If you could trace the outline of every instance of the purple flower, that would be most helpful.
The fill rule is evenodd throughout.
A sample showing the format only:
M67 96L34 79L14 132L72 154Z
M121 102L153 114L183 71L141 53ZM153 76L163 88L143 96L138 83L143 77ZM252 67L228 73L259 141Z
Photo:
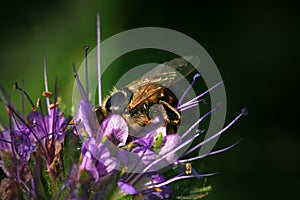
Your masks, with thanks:
M46 62L44 66L45 89L43 93L46 107L39 98L35 106L25 90L23 81L21 88L15 83L14 88L21 91L22 97L22 108L20 112L15 107L4 89L0 87L0 99L8 112L8 125L0 125L0 166L6 177L1 180L0 191L0 198L11 199L19 198L40 199L50 198L55 199L123 199L138 197L142 199L168 199L174 196L170 184L178 180L195 178L200 179L217 173L210 173L202 174L192 167L192 162L208 156L223 152L233 147L236 143L228 147L197 156L190 156L198 149L221 135L243 115L247 115L247 110L243 109L237 117L221 130L190 148L189 145L197 139L204 131L195 131L199 124L210 115L219 109L218 105L210 111L194 121L191 125L182 123L187 110L192 110L204 101L200 98L223 83L221 81L203 93L189 100L187 93L196 82L200 75L196 74L190 86L184 92L179 89L182 95L178 101L169 87L173 80L180 81L173 70L164 72L165 65L159 65L155 75L158 82L151 83L150 72L143 76L143 81L137 81L122 90L113 94L115 98L108 100L102 106L101 87L101 77L98 77L98 90L100 109L104 112L96 116L96 111L89 98L88 73L88 64L86 59L86 83L84 89L81 83L74 64L74 74L81 97L72 124L68 120L58 108L58 85L56 80L53 98L48 89ZM194 57L184 57L165 63L177 65L181 69ZM25 98L29 102L32 110L29 114L25 114ZM100 76L100 54L98 50L98 71ZM88 47L85 47L87 60ZM98 17L98 36L100 22ZM159 86L160 81L165 84ZM167 174L171 170L173 175ZM183 134L178 129L184 130Z
M87 100L81 100L79 103L78 107L77 112L74 118L76 126L77 131L82 140L85 140L92 137L96 137L96 133L97 133L99 127L97 119L94 112L93 111L93 107L91 103Z
M194 122L183 134L171 134L167 135L165 119L164 115L155 115L150 124L141 128L138 134L132 133L128 123L120 111L110 113L106 116L101 116L102 118L100 125L97 124L97 119L92 105L87 98L87 93L88 89L83 89L74 66L75 75L82 98L78 106L78 110L75 118L76 130L83 140L82 151L82 160L79 168L79 172L85 171L89 173L93 179L93 183L101 187L101 182L105 184L105 177L118 173L117 186L123 193L115 191L119 196L112 196L117 197L124 195L132 195L143 196L143 199L165 199L170 198L173 194L169 186L170 183L183 179L197 178L198 179L216 174L216 173L199 174L192 166L191 162L205 157L209 155L220 153L229 149L236 145L237 143L225 148L194 157L189 157L191 153L218 137L222 134L243 115L248 114L245 109L228 125L218 132L196 145L189 149L188 146L205 131L199 131L193 133L194 129L206 118L211 114L220 108L217 106ZM223 83L217 83L216 85L189 101L182 103L187 91L184 91L177 107L178 111L184 112L198 106L203 100L198 101L202 96ZM177 175L171 178L165 179L161 171L173 169L171 167L177 167ZM122 105L114 105L114 109L124 107L123 103ZM200 75L195 75L193 85Z
M13 104L5 90L0 87L0 99L7 110L9 119L8 125L1 125L0 136L0 166L8 179L3 179L3 188L5 183L11 181L17 185L14 189L26 193L28 197L35 197L39 192L38 190L42 168L46 168L48 175L51 179L55 178L60 175L62 166L61 154L65 137L68 131L67 128L68 124L67 120L58 108L57 93L57 81L54 97L54 103L50 105L50 98L52 94L46 86L46 92L42 93L46 100L46 109L44 109L40 98L38 99L36 107L27 93L24 89L24 83L23 81L21 89L16 82L14 88L21 91L22 95L22 108L20 113ZM27 116L25 113L25 96L31 106L32 110ZM45 84L47 87L47 80L45 76ZM10 192L16 194L15 190Z
M100 126L102 131L102 135L108 137L111 142L120 147L125 145L128 137L128 127L124 119L119 115L114 114L110 114L106 119L104 119Z
M118 181L118 185L121 190L127 194L143 196L143 199L169 199L173 193L170 187L168 186L163 186L159 188L158 187L154 187L150 188L146 186L157 184L158 184L165 181L164 177L161 174L157 173L146 173L139 177L139 178L137 182L133 185L127 182L123 179L119 179Z
M118 164L115 158L110 155L110 153L105 144L102 144L101 141L97 141L93 138L90 138L83 143L82 148L82 160L79 169L80 173L84 170L88 172L93 178L95 183L97 183L102 179L103 179L107 176L111 175L112 172L116 169Z

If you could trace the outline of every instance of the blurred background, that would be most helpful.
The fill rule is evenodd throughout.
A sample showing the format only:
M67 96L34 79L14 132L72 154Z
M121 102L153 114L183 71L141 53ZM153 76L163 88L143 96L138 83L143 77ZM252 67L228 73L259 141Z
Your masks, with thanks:
M12 89L14 82L25 81L25 88L35 102L44 89L43 74L43 55L47 56L49 87L53 91L55 80L57 76L60 95L68 106L71 102L71 93L73 82L72 62L79 66L84 58L83 46L88 45L93 49L96 45L96 13L101 12L102 40L120 32L134 28L151 26L168 28L184 33L199 42L213 58L225 81L228 103L227 122L239 113L241 108L245 106L249 109L249 115L238 122L219 140L218 146L225 147L240 139L241 141L238 146L225 153L202 160L207 172L221 171L220 174L207 180L214 187L207 199L229 199L233 200L246 199L293 199L300 196L300 170L300 135L296 128L299 101L295 93L299 91L297 54L299 38L299 19L295 5L287 3L280 4L254 3L231 3L227 1L221 4L197 3L190 1L177 2L173 1L129 1L108 2L91 0L86 3L78 0L62 1L33 1L29 3L25 1L2 2L0 9L0 42L1 46L0 63L0 85L6 88L14 102L20 102L21 93ZM134 55L129 55L114 63L123 69L137 62ZM151 52L151 58L155 58L157 62L166 60ZM105 82L104 92L113 86L113 82ZM1 118L6 118L4 107L0 108ZM146 62L150 59L145 55L140 58Z

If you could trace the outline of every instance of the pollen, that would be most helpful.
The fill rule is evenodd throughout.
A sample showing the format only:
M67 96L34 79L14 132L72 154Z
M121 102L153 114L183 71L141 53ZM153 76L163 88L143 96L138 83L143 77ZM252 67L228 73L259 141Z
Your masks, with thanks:
M153 189L154 190L157 192L160 192L160 194L163 190L161 188L157 187L154 186Z
M187 175L191 174L192 170L192 168L191 163L186 163L186 173Z
M7 107L6 111L9 116L13 115L12 114L11 110L8 108Z
M41 104L41 99L39 97L37 100L36 107L38 108Z
M59 104L59 102L56 102L54 106L54 103L50 104L49 107L50 109L54 109L53 108L58 106Z
M75 123L74 117L72 120L71 118L71 121L69 123L70 125L74 125Z
M47 91L43 91L42 95L44 96L42 97L51 97L52 96L52 92Z
M18 89L18 83L16 81L13 86L13 89Z

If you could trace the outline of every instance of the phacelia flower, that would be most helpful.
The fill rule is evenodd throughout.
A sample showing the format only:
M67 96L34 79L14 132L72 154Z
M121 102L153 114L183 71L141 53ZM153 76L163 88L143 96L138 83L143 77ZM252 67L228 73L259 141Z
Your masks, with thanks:
M189 157L193 152L209 142L220 136L242 116L247 114L247 110L243 108L239 115L230 123L218 132L192 147L187 149L189 145L205 131L198 130L193 133L198 125L206 118L221 107L218 105L210 111L198 119L182 134L168 134L166 131L166 125L163 115L157 115L150 125L142 129L137 135L129 126L128 122L118 110L118 108L124 106L122 100L118 99L114 99L115 102L121 102L120 105L110 103L117 112L108 113L107 116L101 116L101 120L97 122L97 118L95 110L87 98L88 94L81 84L75 66L74 71L82 99L79 103L75 120L75 127L76 133L83 139L82 154L82 160L79 168L89 173L93 177L91 185L86 191L84 196L88 196L87 191L93 190L93 192L99 196L107 195L111 198L117 198L133 196L140 197L144 199L170 199L174 193L170 187L170 183L183 179L197 178L199 179L213 175L217 173L208 173L202 174L192 167L191 162L205 157L211 155L223 152L235 146L237 143L225 148L210 152L204 155ZM180 112L184 112L197 106L205 100L198 100L210 91L217 87L223 83L217 83L216 85L186 103L182 103L183 98L179 102L177 108ZM177 173L174 177L165 178L164 173L175 168ZM199 76L197 73L191 85L195 83ZM107 185L107 179L115 183L111 185ZM184 97L188 91L191 87L182 92ZM183 148L188 150L184 152L180 152ZM107 187L111 187L109 191L107 193ZM105 179L100 177L110 177Z
M21 91L22 95L22 107L21 114L15 107L4 89L0 87L0 98L8 113L8 125L1 125L0 136L0 166L7 178L3 179L1 184L4 188L7 182L12 182L11 186L9 190L2 194L1 198L11 198L16 195L21 197L23 193L29 198L35 198L39 195L40 183L40 177L43 169L45 170L49 179L55 179L60 176L63 165L61 157L63 148L64 139L68 131L68 120L58 108L57 83L56 84L54 95L54 103L50 105L50 98L53 94L48 91L48 87L46 73L46 65L45 68L45 91L43 95L46 101L46 107L44 110L40 97L35 106L32 100L24 89L24 81L21 88L15 83L14 88ZM32 111L26 115L25 112L25 96L31 106Z
M216 172L201 173L193 166L193 162L208 156L223 152L235 146L238 142L225 148L216 150L200 155L195 155L195 151L219 137L241 117L247 114L247 109L243 108L240 114L233 119L227 126L203 140L199 139L206 131L197 129L200 123L222 107L218 104L206 113L198 117L190 115L191 124L184 124L181 118L187 112L199 107L205 101L202 97L224 83L220 82L191 99L188 92L199 79L200 74L195 74L192 83L186 88L176 88L182 96L177 100L172 92L168 87L169 79L173 79L176 73L172 71L164 72L164 67L171 65L177 65L181 67L189 64L194 57L189 57L179 58L158 66L160 70L157 79L165 83L165 86L152 83L147 73L142 82L138 84L127 86L121 91L115 93L114 99L107 99L102 102L101 91L99 91L99 106L95 107L89 98L88 73L88 64L86 59L86 83L84 88L74 65L74 75L81 97L74 116L65 116L59 108L58 85L56 80L53 96L48 87L46 68L46 61L44 65L45 91L43 93L43 99L38 98L36 106L24 88L24 81L20 88L16 82L14 88L21 91L22 97L22 108L20 113L14 105L6 91L0 87L0 99L8 113L8 124L0 124L0 167L4 175L1 179L0 190L0 199L137 199L167 199L176 198L177 193L172 188L172 183L185 179L200 179L216 174ZM25 114L25 98L30 103L32 112ZM209 187L201 190L193 191L193 195L199 195L210 190ZM98 70L100 73L100 57L98 53ZM101 90L101 80L98 76L98 88ZM98 15L98 37L100 23ZM88 53L88 47L85 47L86 57ZM132 98L137 98L136 102L132 103ZM138 99L135 92L141 94ZM44 109L43 100L46 105Z

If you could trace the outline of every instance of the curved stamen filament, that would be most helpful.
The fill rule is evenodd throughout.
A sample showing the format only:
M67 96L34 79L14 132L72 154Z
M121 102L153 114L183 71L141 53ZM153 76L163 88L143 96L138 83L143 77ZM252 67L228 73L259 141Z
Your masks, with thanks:
M86 84L86 93L88 97L89 95L89 91L88 76L88 54L89 46L85 45L87 46L84 46L85 54L85 72L86 78L85 76Z
M189 109L194 107L199 106L200 102L202 104L206 104L206 100L205 99L201 99L201 100L194 101L189 104L186 104L186 106L180 108L179 111L182 112Z
M147 150L150 149L151 143L151 141L148 146L146 146L141 156L139 156L139 158L137 162L136 161L135 165L131 171L134 172L134 171L138 166L140 161L141 163L142 159L144 156ZM128 182L134 177L134 173L131 173L126 179L125 181Z
M196 74L193 78L193 81L192 82L184 92L179 101L177 105L178 107L180 105L183 100L183 99L186 95L187 93L192 87L195 83L197 79L201 76L200 74Z
M25 95L31 105L31 106L34 111L35 107L32 100L30 98L27 92L23 89L18 87L17 81L16 83L15 81L14 88L15 89L20 90L22 93L23 94Z
M199 136L199 134L196 134L194 135L189 139L178 146L165 154L161 156L161 157L154 161L152 163L145 167L143 171L139 174L138 175L133 181L133 183L144 173L145 173L152 167L156 164L160 162L165 159L165 158L169 156L169 154L174 153L188 144L192 142L195 138Z
M181 108L191 104L191 103L195 102L203 96L205 95L216 88L222 84L223 84L223 81L220 81L220 82L216 84L201 94L197 96L189 101L179 106L178 105L178 109L182 109Z
M22 102L22 116L25 120L25 104L24 89L24 80L22 80L22 98L21 96Z
M244 115L247 115L248 112L246 108L243 108L240 114L234 119L226 126L221 130L215 134L211 136L203 141L186 152L183 156L184 156L192 152L203 145L209 142L218 137L223 133L235 123L236 123L238 119Z
M181 137L182 138L186 137L199 123L207 117L218 109L219 109L219 106L216 107L212 109L212 110L208 112L204 115L191 126Z
M82 98L83 99L88 101L88 98L86 93L79 79L75 64L73 62L74 77L76 80L79 90L80 93Z
M192 178L201 178L215 175L216 174L218 173L210 173L208 174L204 174L192 175L188 175L175 177L161 183L153 185L148 187L147 189L149 189L153 187L161 187L173 182L178 180Z
M177 161L180 163L183 163L190 162L203 158L210 155L214 155L220 153L221 153L230 149L236 146L239 142L239 141L225 148L220 149L215 151L210 152L206 154L201 155L191 158L187 159L183 159Z

